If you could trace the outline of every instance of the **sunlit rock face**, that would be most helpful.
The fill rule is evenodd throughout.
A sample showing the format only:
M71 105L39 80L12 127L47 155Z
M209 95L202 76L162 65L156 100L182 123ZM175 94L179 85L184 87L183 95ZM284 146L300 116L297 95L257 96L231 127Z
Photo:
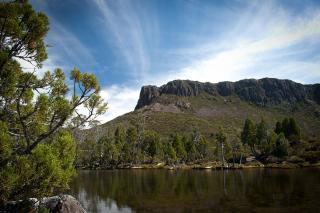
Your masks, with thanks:
M271 78L264 78L262 79L246 79L235 82L230 82L208 83L210 82L203 83L195 81L185 80L177 80L171 81L161 87L153 86L143 86L140 93L140 97L137 105L135 109L138 109L156 102L157 97L164 95L172 95L189 97L192 96L197 96L204 93L214 96L221 96L225 97L230 96L236 96L245 101L261 106L272 106L285 103L291 104L301 102L311 101L320 104L320 84L305 85L289 80L283 80Z

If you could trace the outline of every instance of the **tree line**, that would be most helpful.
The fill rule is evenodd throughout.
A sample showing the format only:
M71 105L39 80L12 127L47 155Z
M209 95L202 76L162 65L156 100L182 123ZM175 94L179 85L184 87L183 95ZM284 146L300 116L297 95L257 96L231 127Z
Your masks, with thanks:
M77 166L82 167L95 167L110 168L121 167L125 165L131 165L164 163L169 165L180 164L188 164L201 163L211 161L220 161L224 167L228 163L237 164L241 164L245 162L247 157L252 155L258 160L262 162L266 162L270 156L281 158L296 154L306 147L298 147L305 144L301 139L300 128L294 118L285 118L275 124L274 128L269 128L264 119L257 123L253 122L249 118L245 120L241 133L233 136L226 134L226 130L220 126L217 132L205 137L198 129L189 134L182 134L176 133L167 138L162 138L158 132L151 130L145 131L137 126L132 126L126 129L122 127L118 126L111 135L102 137L95 140L90 135L82 142L78 143L77 154Z
M207 160L209 157L209 144L207 140L199 131L195 131L189 135L173 134L167 139L162 139L160 135L156 131L148 130L141 132L136 127L132 126L127 129L121 127L117 127L112 136L106 136L99 138L97 142L88 138L83 142L78 144L78 149L77 164L84 166L102 166L111 167L123 164L132 164L151 163L164 162L167 164L173 164Z
M269 129L266 122L262 119L258 124L254 123L251 119L246 119L243 129L241 133L241 139L242 143L248 145L253 155L259 160L264 161L271 155L278 157L284 157L289 155L290 142L300 142L301 135L300 134L300 129L296 122L294 118L284 118L282 122L278 121L276 124L274 129Z

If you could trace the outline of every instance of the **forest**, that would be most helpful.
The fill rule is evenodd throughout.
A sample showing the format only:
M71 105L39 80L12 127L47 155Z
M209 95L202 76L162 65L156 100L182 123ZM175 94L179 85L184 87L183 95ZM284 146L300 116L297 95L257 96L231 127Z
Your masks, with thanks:
M195 130L188 135L176 133L172 134L167 138L162 138L157 131L145 130L139 125L126 128L119 126L108 136L104 136L94 141L94 137L89 134L83 142L78 142L76 162L77 167L82 168L122 168L135 166L145 164L160 164L173 166L185 164L190 165L207 163L208 162L218 162L223 166L240 166L246 163L246 158L251 156L260 162L264 164L287 161L294 163L302 163L306 161L315 162L319 159L317 149L318 144L309 144L301 139L300 128L294 118L285 118L281 121L278 121L272 128L262 119L258 124L249 119L245 119L242 132L235 137L228 136L223 128L219 128L218 133L212 133L209 138L202 135L200 130Z

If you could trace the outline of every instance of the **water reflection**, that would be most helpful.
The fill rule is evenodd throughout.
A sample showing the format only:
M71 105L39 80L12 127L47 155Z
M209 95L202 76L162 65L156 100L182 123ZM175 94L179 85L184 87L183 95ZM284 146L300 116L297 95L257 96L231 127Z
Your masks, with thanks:
M317 204L320 200L319 198L320 188L319 184L320 176L320 169L314 169L282 170L253 169L252 170L224 171L210 171L190 170L186 171L150 170L124 170L102 171L80 171L71 188L71 193L80 200L89 212L213 212L292 212L305 211L312 212L317 210Z

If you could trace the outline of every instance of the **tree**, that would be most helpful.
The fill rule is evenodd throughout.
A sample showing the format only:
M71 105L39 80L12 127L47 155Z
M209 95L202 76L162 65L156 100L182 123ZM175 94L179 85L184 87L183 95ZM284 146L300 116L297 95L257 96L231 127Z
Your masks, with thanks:
M48 26L49 22L47 16L42 13L36 13L28 2L29 1L20 1L6 2L0 2L0 9L1 18L0 23L1 28L0 37L0 49L1 53L0 60L0 70L3 71L3 69L8 63L12 62L12 58L17 58L34 64L39 67L41 67L41 63L47 58L46 50L46 46L44 42L44 38L49 30ZM14 74L10 75L14 77Z
M150 131L145 131L144 135L143 144L143 150L144 154L146 154L152 157L152 158L154 161L156 157L160 155L162 150L161 149L160 135L157 132L149 130Z
M241 142L240 141L239 136L237 136L231 140L231 146L232 156L233 166L235 166L235 163L238 155L240 154L240 158L239 160L240 166L242 162L243 152L243 147Z
M283 130L281 122L278 121L276 124L275 130L273 131L277 134L281 134L279 133L283 132Z
M169 142L164 144L164 156L167 163L168 164L174 164L177 160L176 152L175 151L171 143Z
M120 153L115 143L115 141L107 137L104 137L99 140L99 144L101 144L101 165L105 165L106 164L108 166L117 164L120 156Z
M187 160L190 162L192 162L198 159L199 155L198 149L197 149L196 145L198 138L197 134L193 133L192 135L188 137L184 136L182 139L183 142L187 153Z
M290 133L290 126L289 128L290 124L289 120L288 118L284 118L282 122L282 132L284 133L285 137L288 137Z
M114 137L115 143L117 146L122 147L125 142L126 137L125 132L125 130L121 127L117 127L114 133Z
M61 69L57 69L52 73L48 71L41 78L36 75L37 68L41 67L42 63L47 57L44 39L48 29L48 18L42 13L35 12L27 0L0 2L0 118L1 122L0 129L0 135L5 139L0 151L1 158L1 183L0 187L2 192L0 203L6 202L7 200L24 199L28 197L36 197L51 194L66 187L71 178L74 169L70 166L70 162L74 163L74 156L73 152L74 140L66 130L74 129L93 122L97 116L105 112L106 106L99 94L100 87L95 75L87 73L82 73L77 69L72 70L70 78L73 82L73 88L69 90L65 74ZM23 71L18 61L25 61L35 66L33 71ZM2 181L8 174L11 178L9 183ZM79 108L87 109L87 114L81 114Z
M260 145L262 143L267 140L268 136L268 130L266 122L265 123L264 119L261 119L260 123L257 125L256 132L256 144Z
M274 146L275 143L278 135L276 133L272 132L271 133L270 135L269 133L266 139L261 141L259 145L260 154L259 157L261 160L265 160L270 154L272 154Z
M182 140L182 136L178 134L176 134L172 136L171 137L172 144L176 152L177 156L178 159L183 162L187 160L187 154L184 144Z
M275 131L277 134L284 133L285 137L291 141L299 141L301 136L300 135L300 128L296 122L294 118L284 118L282 122L283 123L277 122L276 125Z
M288 155L288 150L289 144L284 134L282 133L280 133L277 138L276 140L275 147L273 152L275 156L279 157L283 157Z
M224 146L226 142L226 138L227 139L223 129L222 127L219 127L218 133L216 135L216 139L220 145L221 149L221 159L222 167L224 167L224 160L225 162L224 153Z
M208 150L208 146L209 146L207 141L205 137L204 136L200 136L200 138L197 148L200 155L201 160L202 159L206 159L208 156L209 155Z
M136 161L136 157L138 152L137 147L138 134L136 128L132 127L129 127L126 131L126 141L123 147L122 153L121 154L121 158L123 162L127 163L131 163L134 161Z
M88 167L88 166L92 167L96 166L99 162L101 153L101 147L98 143L91 139L91 138L89 135L83 142L78 145L78 157L77 162L79 165L80 166Z
M300 129L294 118L290 118L289 121L289 134L287 138L291 141L299 141L300 139Z
M255 154L255 151L254 146L256 142L256 130L255 125L251 120L247 118L244 125L243 130L241 133L241 140L244 145L247 144L248 144L254 154Z
M114 133L114 143L116 146L118 151L121 152L126 141L126 133L124 128L120 126L118 127L117 127Z
M75 173L74 165L75 149L75 145L72 137L70 133L62 130L50 144L41 143L32 152L32 154L10 156L10 164L6 164L2 167L0 172L1 194L2 203L7 200L24 199L28 197L41 197L64 189L68 187L68 182Z

